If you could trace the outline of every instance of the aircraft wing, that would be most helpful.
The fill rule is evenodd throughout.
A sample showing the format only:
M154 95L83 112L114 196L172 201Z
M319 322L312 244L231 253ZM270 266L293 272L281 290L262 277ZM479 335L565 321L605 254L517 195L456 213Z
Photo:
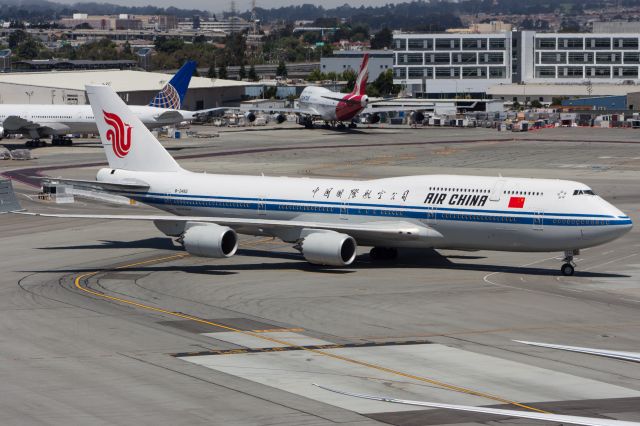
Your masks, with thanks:
M363 110L360 114L368 114L381 113L396 112L417 111L421 111L430 107L426 106L419 106L421 107L413 106L389 106L375 107L369 106Z
M2 124L5 130L12 132L24 132L26 133L36 131L39 135L44 136L54 134L60 134L68 132L71 129L67 125L60 123L50 122L45 125L41 125L40 123L25 119L18 116L8 116Z
M187 120L180 111L176 110L166 110L161 113L154 116L157 121L161 123L166 123L170 124L177 123Z
M137 182L113 183L90 180L62 179L46 177L47 178L40 177L36 177L47 183L58 183L70 185L82 189L104 191L117 193L119 191L143 191L149 189L149 185L143 182Z
M265 230L290 229L311 229L347 232L355 238L383 237L389 240L396 240L400 241L415 240L422 238L443 238L440 233L429 227L413 223L400 221L396 222L389 222L385 221L377 222L352 223L332 222L322 222L302 220L282 220L215 217L156 215L114 215L70 214L23 212L16 213L34 216L64 218L112 220L188 222L210 223L235 228L261 229Z
M359 398L387 402L401 404L460 411L481 413L520 418L539 420L567 424L591 426L640 426L640 423L634 422L577 416L559 415L543 412L521 411L470 406L457 405L399 399L388 397L354 393L334 389L320 385L314 384L316 386L331 392Z
M18 116L8 116L3 122L3 126L6 130L15 131L28 130L37 129L41 127L38 123L22 118Z
M254 112L259 112L268 114L283 113L298 114L303 115L318 116L321 114L313 108L249 108L248 112L249 111ZM239 111L239 109L236 110Z

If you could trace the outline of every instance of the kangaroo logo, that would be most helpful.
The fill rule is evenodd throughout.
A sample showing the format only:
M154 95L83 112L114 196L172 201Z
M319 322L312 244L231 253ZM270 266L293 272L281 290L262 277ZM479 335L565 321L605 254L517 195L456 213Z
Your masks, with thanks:
M117 157L122 158L127 155L131 148L131 137L132 127L122 121L122 120L118 115L103 111L105 123L111 127L106 132L106 139L111 143L113 151Z

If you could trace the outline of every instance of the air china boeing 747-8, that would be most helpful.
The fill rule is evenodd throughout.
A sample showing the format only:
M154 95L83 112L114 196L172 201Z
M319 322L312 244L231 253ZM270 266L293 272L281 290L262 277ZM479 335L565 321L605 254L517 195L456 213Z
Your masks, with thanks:
M110 167L99 170L96 181L62 180L77 186L93 188L122 195L165 211L172 215L108 215L40 214L44 216L152 221L164 234L178 238L188 253L199 256L221 258L235 255L238 245L237 233L272 236L293 244L310 263L337 266L349 265L355 260L357 245L373 247L370 254L375 258L394 256L397 248L473 249L528 252L565 252L565 260L560 272L570 276L574 271L573 257L581 249L609 242L628 232L633 225L629 217L579 182L560 180L450 175L426 175L356 181L350 180L223 175L194 173L182 169L138 118L108 86L87 86L87 91Z

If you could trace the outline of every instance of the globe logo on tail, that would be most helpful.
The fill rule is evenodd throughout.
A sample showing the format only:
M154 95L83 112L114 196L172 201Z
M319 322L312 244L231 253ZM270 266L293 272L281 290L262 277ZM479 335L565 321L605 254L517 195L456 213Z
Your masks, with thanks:
M122 158L127 155L131 148L131 137L132 127L122 121L122 119L117 115L103 110L104 120L107 125L110 126L105 135L107 140L111 143L113 151L117 157Z
M160 108L180 109L181 104L180 100L180 96L176 89L168 82L154 98L149 105Z

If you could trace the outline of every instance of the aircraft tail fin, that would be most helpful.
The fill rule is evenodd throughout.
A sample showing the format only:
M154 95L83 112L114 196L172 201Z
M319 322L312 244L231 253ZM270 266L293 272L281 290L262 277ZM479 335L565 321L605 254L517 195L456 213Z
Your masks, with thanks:
M110 86L102 85L87 85L86 90L97 125L110 168L136 171L175 172L183 170L134 113L129 108Z
M352 94L357 95L362 95L366 94L366 88L368 77L368 70L369 54L365 52L363 58L359 72L353 89Z
M154 107L176 109L181 109L190 81L196 67L196 61L187 61L178 71L173 77L151 101L148 105Z

